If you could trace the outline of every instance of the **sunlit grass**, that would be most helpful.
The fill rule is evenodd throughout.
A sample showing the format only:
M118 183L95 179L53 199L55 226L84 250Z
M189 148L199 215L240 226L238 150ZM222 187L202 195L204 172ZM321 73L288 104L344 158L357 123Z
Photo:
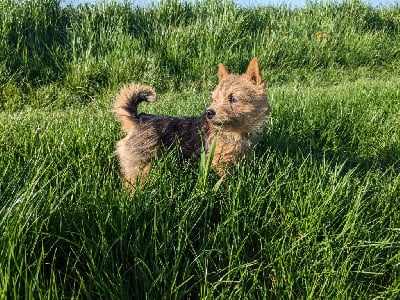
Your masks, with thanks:
M157 161L144 187L133 193L124 189L118 174L113 148L119 134L119 128L107 110L98 111L95 106L53 113L35 111L13 114L3 113L1 117L2 131L1 189L3 238L2 243L2 289L5 295L42 295L48 293L53 296L95 295L103 297L123 297L145 295L153 297L243 297L247 295L277 297L305 296L334 297L340 293L346 296L393 295L397 294L398 228L400 218L397 212L400 181L397 148L399 144L396 112L389 109L396 106L397 82L382 82L376 81L319 88L279 87L270 90L274 112L272 123L267 125L265 139L248 158L237 165L230 176L215 189L218 178L212 173L199 181L200 165L180 162L175 152ZM374 106L374 90L383 92L382 103ZM168 103L177 100L171 95L161 95L159 100ZM386 113L386 119L376 124L372 116ZM387 152L375 150L378 144L388 144ZM377 136L370 133L370 125L382 133ZM209 97L208 92L195 96L203 99ZM391 130L390 136L383 134L387 125Z
M167 1L158 6L142 8L112 3L76 8L62 8L54 1L15 2L0 2L5 18L0 20L0 201L0 298L118 298L182 299L193 298L229 299L298 298L348 299L395 298L400 294L400 219L399 208L400 186L400 80L398 75L399 7L377 9L358 2L338 4L310 5L299 10L280 7L241 9L230 3L205 2L192 4ZM124 82L139 81L154 85L160 100L139 107L146 112L176 115L200 115L207 106L216 80L217 63L222 62L233 72L242 72L252 56L259 56L273 111L262 141L221 180L210 170L206 157L198 163L182 161L177 149L156 160L145 184L134 192L123 187L114 153L115 142L123 136L110 111L114 95Z

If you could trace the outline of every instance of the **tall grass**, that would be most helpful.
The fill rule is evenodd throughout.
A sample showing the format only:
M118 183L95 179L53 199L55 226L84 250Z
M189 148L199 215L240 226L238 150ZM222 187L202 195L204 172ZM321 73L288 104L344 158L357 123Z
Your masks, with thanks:
M104 94L104 89L114 88L125 81L146 81L162 91L181 88L191 82L200 82L208 88L215 83L209 75L221 60L235 71L242 70L251 57L258 56L266 67L268 82L284 82L299 78L298 69L304 72L347 69L352 70L360 67L397 68L399 57L399 7L374 8L359 2L351 2L311 5L298 9L283 7L240 8L230 2L211 1L188 3L173 1L163 1L157 6L142 8L129 3L119 4L114 2L63 8L57 0L32 1L3 0L0 5L2 10L0 48L0 68L2 91L0 98L0 106L9 109L18 109L27 105L38 108L43 106L42 95L37 93L37 86L50 92L59 100L51 100L61 107L91 101L95 96Z
M189 298L234 299L287 298L396 299L400 292L400 218L399 209L400 187L400 107L399 48L399 7L373 8L360 2L310 4L304 8L274 7L241 8L229 2L210 1L190 3L167 1L145 8L126 3L104 3L74 7L62 7L58 1L19 1L5 0L0 2L1 13L0 26L0 298ZM265 137L232 171L231 175L221 181L209 170L206 158L198 163L181 161L178 148L157 160L145 184L134 192L124 189L113 152L115 143L122 135L110 112L113 95L124 82L139 81L153 85L159 93L159 102L141 107L147 112L177 115L200 114L208 105L211 91L216 82L216 64L222 61L233 72L243 72L252 56L259 56L273 109L272 121L265 126Z

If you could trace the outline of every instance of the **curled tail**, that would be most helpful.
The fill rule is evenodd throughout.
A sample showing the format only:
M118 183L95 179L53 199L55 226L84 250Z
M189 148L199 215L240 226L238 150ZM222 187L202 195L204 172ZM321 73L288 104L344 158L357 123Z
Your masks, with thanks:
M144 101L153 102L157 100L156 94L153 89L148 86L144 85L136 84L131 84L133 85L123 87L117 95L114 103L113 112L120 123L121 123L121 127L124 132L128 133L138 125L138 121L137 108L138 104Z

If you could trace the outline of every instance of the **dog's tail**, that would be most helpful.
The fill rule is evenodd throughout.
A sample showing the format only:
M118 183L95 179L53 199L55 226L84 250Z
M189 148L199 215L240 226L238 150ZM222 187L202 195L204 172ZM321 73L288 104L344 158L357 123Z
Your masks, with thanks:
M131 84L133 85L123 87L117 95L114 103L113 112L118 120L121 124L121 127L124 132L128 133L138 125L138 119L137 110L138 104L144 101L153 102L157 100L157 96L153 89L148 86L144 85L136 84Z

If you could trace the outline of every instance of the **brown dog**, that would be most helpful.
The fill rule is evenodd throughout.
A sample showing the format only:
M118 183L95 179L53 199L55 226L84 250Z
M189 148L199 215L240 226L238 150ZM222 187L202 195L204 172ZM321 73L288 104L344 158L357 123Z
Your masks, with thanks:
M183 117L179 118L141 113L137 115L137 105L143 101L153 102L157 100L155 92L149 86L134 84L123 88L116 97L113 111L127 136L118 142L116 151L119 158L122 173L129 183L134 184L139 178L144 179L149 171L152 158L161 151L169 149L174 143L178 142L180 146L184 157L198 160L203 146L206 154L210 154L211 146L216 139L212 167L220 176L224 175L229 167L250 147L260 138L263 132L263 126L269 115L270 108L265 90L265 84L260 74L258 61L255 57L250 63L245 74L241 75L230 74L224 65L220 64L218 72L219 83L212 94L212 102L209 108L199 117Z

